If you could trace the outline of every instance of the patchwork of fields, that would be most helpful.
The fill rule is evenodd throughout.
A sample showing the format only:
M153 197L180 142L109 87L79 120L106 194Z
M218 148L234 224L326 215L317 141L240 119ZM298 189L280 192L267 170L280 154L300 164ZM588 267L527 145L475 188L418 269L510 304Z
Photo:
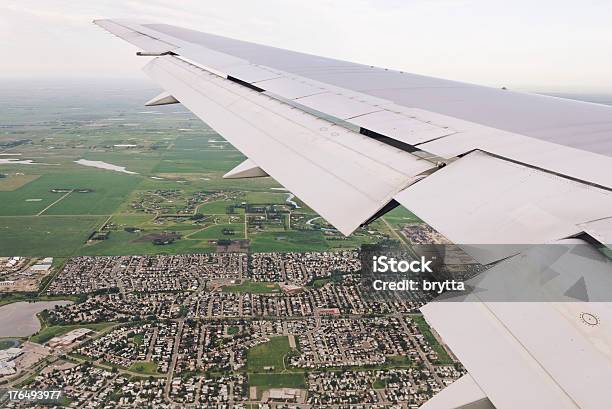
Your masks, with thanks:
M226 181L221 176L245 158L212 130L179 105L145 109L141 103L158 91L146 84L119 87L111 83L94 86L89 93L80 93L71 88L52 92L44 88L0 96L0 160L31 160L32 164L0 163L0 255L48 256L140 254L215 251L218 244L236 243L241 250L264 251L314 251L350 248L391 237L397 240L397 228L402 222L418 220L405 210L396 210L387 217L391 224L381 220L347 238L342 236L303 203L285 191L271 178ZM100 167L89 167L74 162L81 159L101 163ZM107 166L124 168L128 173L103 168Z

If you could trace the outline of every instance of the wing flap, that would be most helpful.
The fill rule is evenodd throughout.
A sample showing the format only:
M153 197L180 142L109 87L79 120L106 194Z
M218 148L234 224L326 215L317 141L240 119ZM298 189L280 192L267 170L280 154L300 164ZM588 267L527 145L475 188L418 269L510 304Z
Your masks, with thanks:
M612 192L587 185L491 156L483 152L475 151L463 157L394 196L396 200L427 222L453 242L460 245L481 263L487 264L509 256L531 245L546 243L575 235L583 231L578 224L591 220L612 216Z
M489 400L486 395L469 374L466 374L442 390L420 407L420 409L496 409Z
M438 126L422 120L385 109L350 119L350 123L358 126L392 138L410 145L417 145L417 144L446 136L456 132L452 128Z
M295 79L286 77L281 77L273 79L258 82L257 86L261 87L271 94L279 95L291 100L327 92L325 88L320 86L316 86L306 81L296 81Z
M427 305L421 309L430 325L435 328L486 394L497 409L533 408L544 409L577 409L578 407L533 358L525 348L512 335L485 304L474 302L453 303L435 302ZM512 302L517 314L525 312L524 308Z
M610 157L556 144L522 135L485 127L475 124L464 122L454 134L418 145L419 148L436 155L447 158L451 158L466 154L474 150L479 150L555 173L612 189L612 173L600 171L611 166L612 161Z
M584 231L586 233L592 237L600 243L612 249L612 217L608 218L590 221L582 224L580 226Z
M596 409L601 407L602 402L612 402L612 392L607 385L612 376L612 304L608 302L583 302L565 301L568 288L578 275L586 277L586 290L594 299L609 300L612 293L612 280L609 274L609 260L586 242L572 238L550 245L538 246L502 262L472 280L480 289L463 301L450 299L429 303L421 309L427 320L438 332L467 369L478 385L498 409L522 407L545 409L569 408ZM540 297L527 302L509 302L500 296L504 281L521 280L524 288L552 271L556 274L541 285ZM488 294L491 287L493 295Z

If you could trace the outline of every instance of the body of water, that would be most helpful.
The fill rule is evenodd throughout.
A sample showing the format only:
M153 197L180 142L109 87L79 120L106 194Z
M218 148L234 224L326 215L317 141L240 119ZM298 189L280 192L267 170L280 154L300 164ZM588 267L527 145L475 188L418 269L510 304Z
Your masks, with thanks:
M23 302L17 302L0 307L0 337L19 337L32 335L38 331L41 326L36 314L46 309L51 309L57 305L67 305L73 302L61 299L57 301Z
M4 158L0 158L0 164L36 164L34 161L29 159L25 160L16 159L10 158L6 159Z
M75 163L86 166L94 167L109 170L130 174L138 174L135 172L129 171L124 167L119 166L111 164L101 161L95 161L83 159L78 159Z
M293 205L295 209L300 209L300 207L297 203L297 202L293 200L295 197L296 196L288 192L288 198L287 196L286 202Z

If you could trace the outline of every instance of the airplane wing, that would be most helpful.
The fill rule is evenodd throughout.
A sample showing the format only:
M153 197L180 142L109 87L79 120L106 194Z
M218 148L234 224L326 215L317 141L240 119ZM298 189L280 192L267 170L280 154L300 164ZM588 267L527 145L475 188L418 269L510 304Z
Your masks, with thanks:
M465 366L469 374L452 389L444 390L424 405L422 409L463 408L601 408L612 402L612 392L608 385L612 375L612 305L609 301L612 293L612 261L582 239L564 239L551 244L535 246L518 255L507 259L466 283L477 289L461 301L447 298L443 301L429 303L421 309L423 314Z
M401 203L484 265L523 256L533 246L580 236L597 245L610 245L612 238L612 107L449 81L278 49L168 25L120 20L95 20L96 24L140 48L140 55L154 57L144 69L166 91L148 105L182 103L249 158L225 176L229 178L271 176L346 235ZM572 359L566 375L528 348L518 349L524 340L550 342L540 331L530 334L523 328L505 324L532 311L500 307L496 313L479 300L458 315L428 312L450 310L456 305L435 303L424 308L424 314L438 328L478 322L481 332L454 334L452 328L440 331L472 374L452 390L471 396L485 394L479 403L500 408L515 408L500 391L501 377L490 376L505 368L486 364L478 354L460 353L475 336L483 336L483 342L499 347L486 356L505 362L503 344L516 349L511 374L542 380L544 398L530 406L527 401L519 407L555 408L568 407L593 408L598 398L577 399L573 390L568 392L570 381L589 371L591 362ZM541 303L533 307L541 318L572 315ZM562 319L554 318L549 326L559 336L574 337ZM582 348L593 349L601 346L594 333L585 333ZM608 309L597 311L602 322L612 318ZM608 390L597 389L594 396L611 398ZM609 354L597 368L612 367ZM525 371L537 368L532 378Z

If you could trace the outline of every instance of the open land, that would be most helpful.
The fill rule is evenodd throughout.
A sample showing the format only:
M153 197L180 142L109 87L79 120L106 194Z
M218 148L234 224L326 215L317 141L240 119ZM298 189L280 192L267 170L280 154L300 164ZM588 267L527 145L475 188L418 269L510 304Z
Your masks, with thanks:
M219 135L181 106L143 107L143 102L158 91L149 83L125 84L108 83L87 85L88 93L79 92L79 87L49 87L21 84L28 92L14 84L0 95L0 155L4 159L0 166L0 256L41 256L171 254L216 251L315 251L353 249L364 243L375 243L388 238L396 239L404 221L420 221L406 210L397 210L346 238L298 199L282 189L273 179L225 180L221 176L246 158Z

